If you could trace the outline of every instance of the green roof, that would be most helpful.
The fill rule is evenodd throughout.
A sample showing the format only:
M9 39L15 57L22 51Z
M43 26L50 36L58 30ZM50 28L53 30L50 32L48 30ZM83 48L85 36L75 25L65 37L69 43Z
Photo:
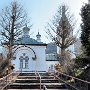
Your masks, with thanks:
M19 39L15 41L14 44L23 44L27 45L28 44L32 45L37 44L46 44L42 42L38 42L37 40L30 38L30 36L28 35L24 35L26 36L22 36L21 38L17 38Z

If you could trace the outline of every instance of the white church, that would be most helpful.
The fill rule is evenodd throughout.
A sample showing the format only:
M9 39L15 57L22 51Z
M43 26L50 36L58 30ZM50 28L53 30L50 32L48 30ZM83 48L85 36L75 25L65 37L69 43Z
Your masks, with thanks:
M21 37L17 39L14 43L13 53L14 59L13 57L11 63L14 64L15 64L15 68L16 72L18 70L24 72L37 72L35 71L42 72L47 72L50 68L52 71L56 68L54 68L55 64L60 63L58 62L57 53L60 53L60 47L59 49L56 45L57 48L55 49L57 49L55 53L50 53L48 54L46 53L47 45L46 43L41 42L41 36L38 31L38 34L36 35L37 39L36 40L30 37L29 33L30 29L27 26L27 24L23 29L23 33ZM62 17L65 21L66 18L67 24L68 25L70 26L70 24L67 20L67 18L65 14L65 8L63 5L62 9L63 7L62 14L63 12ZM74 49L74 45L71 45L68 49L71 51L75 50ZM74 34L72 33L74 32L70 32L71 37ZM61 21L59 22L62 22L62 18ZM72 28L70 28L71 30L72 31ZM72 55L73 57L73 54Z
M37 39L38 40L36 40L32 38L30 38L29 32L30 30L26 25L23 29L23 34L20 39L19 37L17 40L17 41L14 42L14 47L17 46L15 47L17 48L13 49L14 55L15 58L12 60L12 64L15 64L15 68L16 72L18 70L24 72L37 72L35 71L42 72L47 72L50 67L52 70L54 70L54 65L59 62L57 60L53 61L49 60L46 60L46 51L45 53L47 45L48 44L41 42L41 36L38 31L38 34L36 35Z

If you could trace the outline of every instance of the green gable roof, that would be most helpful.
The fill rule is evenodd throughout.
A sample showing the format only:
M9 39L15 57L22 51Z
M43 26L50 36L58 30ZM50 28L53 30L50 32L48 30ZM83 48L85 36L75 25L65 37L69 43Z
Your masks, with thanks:
M32 45L40 45L40 44L44 45L46 44L42 42L38 42L37 40L30 38L30 36L28 35L24 35L26 36L23 36L14 42L14 44L18 44L21 45L19 44Z

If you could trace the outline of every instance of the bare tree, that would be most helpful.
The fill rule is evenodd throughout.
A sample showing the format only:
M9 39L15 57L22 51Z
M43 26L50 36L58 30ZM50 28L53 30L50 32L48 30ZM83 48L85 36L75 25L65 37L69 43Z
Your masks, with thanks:
M71 74L72 71L73 73L73 68L75 63L74 60L71 59L71 53L67 50L66 52L65 50L64 56L66 60L65 61L63 67L62 67L60 63L56 64L55 63L55 68L57 71L69 74Z
M0 15L0 22L1 34L3 38L3 44L7 45L8 46L9 54L8 60L11 61L11 59L10 59L12 55L12 48L14 44L14 42L17 38L18 37L20 36L22 32L21 29L25 24L27 20L27 15L24 10L23 8L18 2L14 1L15 2L11 2L11 4L3 9L2 8L2 13Z
M0 26L2 30L1 33L5 42L6 42L10 45L12 46L13 44L13 40L15 40L20 34L21 36L21 30L20 30L22 26L23 28L23 25L25 25L27 18L26 20L27 16L27 15L23 9L23 7L15 1L11 3L9 7L8 5L5 9L3 9L1 14L0 17Z
M52 40L52 42L53 40L60 49L61 50L60 57L61 58L59 62L62 64L60 65L63 65L65 60L65 51L69 46L74 44L76 40L76 38L73 34L73 32L75 24L73 21L73 15L69 15L69 10L65 5L61 5L63 6L59 7L58 12L54 17L54 20L50 22L52 23L48 23L48 27L46 28L48 28L46 32L48 35Z
M68 51L65 51L64 55L65 59L64 64L62 69L64 69L62 71L68 74L71 74L73 72L74 68L74 64L75 64L74 60L72 60L71 56L72 58L72 53L71 55L70 51L66 50Z

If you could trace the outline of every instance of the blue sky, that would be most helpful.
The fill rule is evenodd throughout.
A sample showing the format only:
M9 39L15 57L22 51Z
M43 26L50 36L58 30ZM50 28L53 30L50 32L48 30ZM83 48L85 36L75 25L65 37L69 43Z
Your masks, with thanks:
M81 7L82 7L83 3L87 2L89 0L16 0L19 1L21 3L28 14L28 19L29 17L31 21L31 25L32 23L33 25L31 29L31 34L33 31L34 35L33 33L31 37L34 38L35 38L36 33L37 35L38 30L42 36L42 38L41 38L43 42L50 42L46 39L45 35L46 37L45 32L45 26L46 26L49 21L50 23L50 21L57 11L58 6L64 3L65 4L69 6L69 8L73 14L78 23L77 26L79 28L80 19L80 15L79 15ZM12 0L1 0L0 3L0 12L1 10L1 9L10 4L11 1L14 1Z

